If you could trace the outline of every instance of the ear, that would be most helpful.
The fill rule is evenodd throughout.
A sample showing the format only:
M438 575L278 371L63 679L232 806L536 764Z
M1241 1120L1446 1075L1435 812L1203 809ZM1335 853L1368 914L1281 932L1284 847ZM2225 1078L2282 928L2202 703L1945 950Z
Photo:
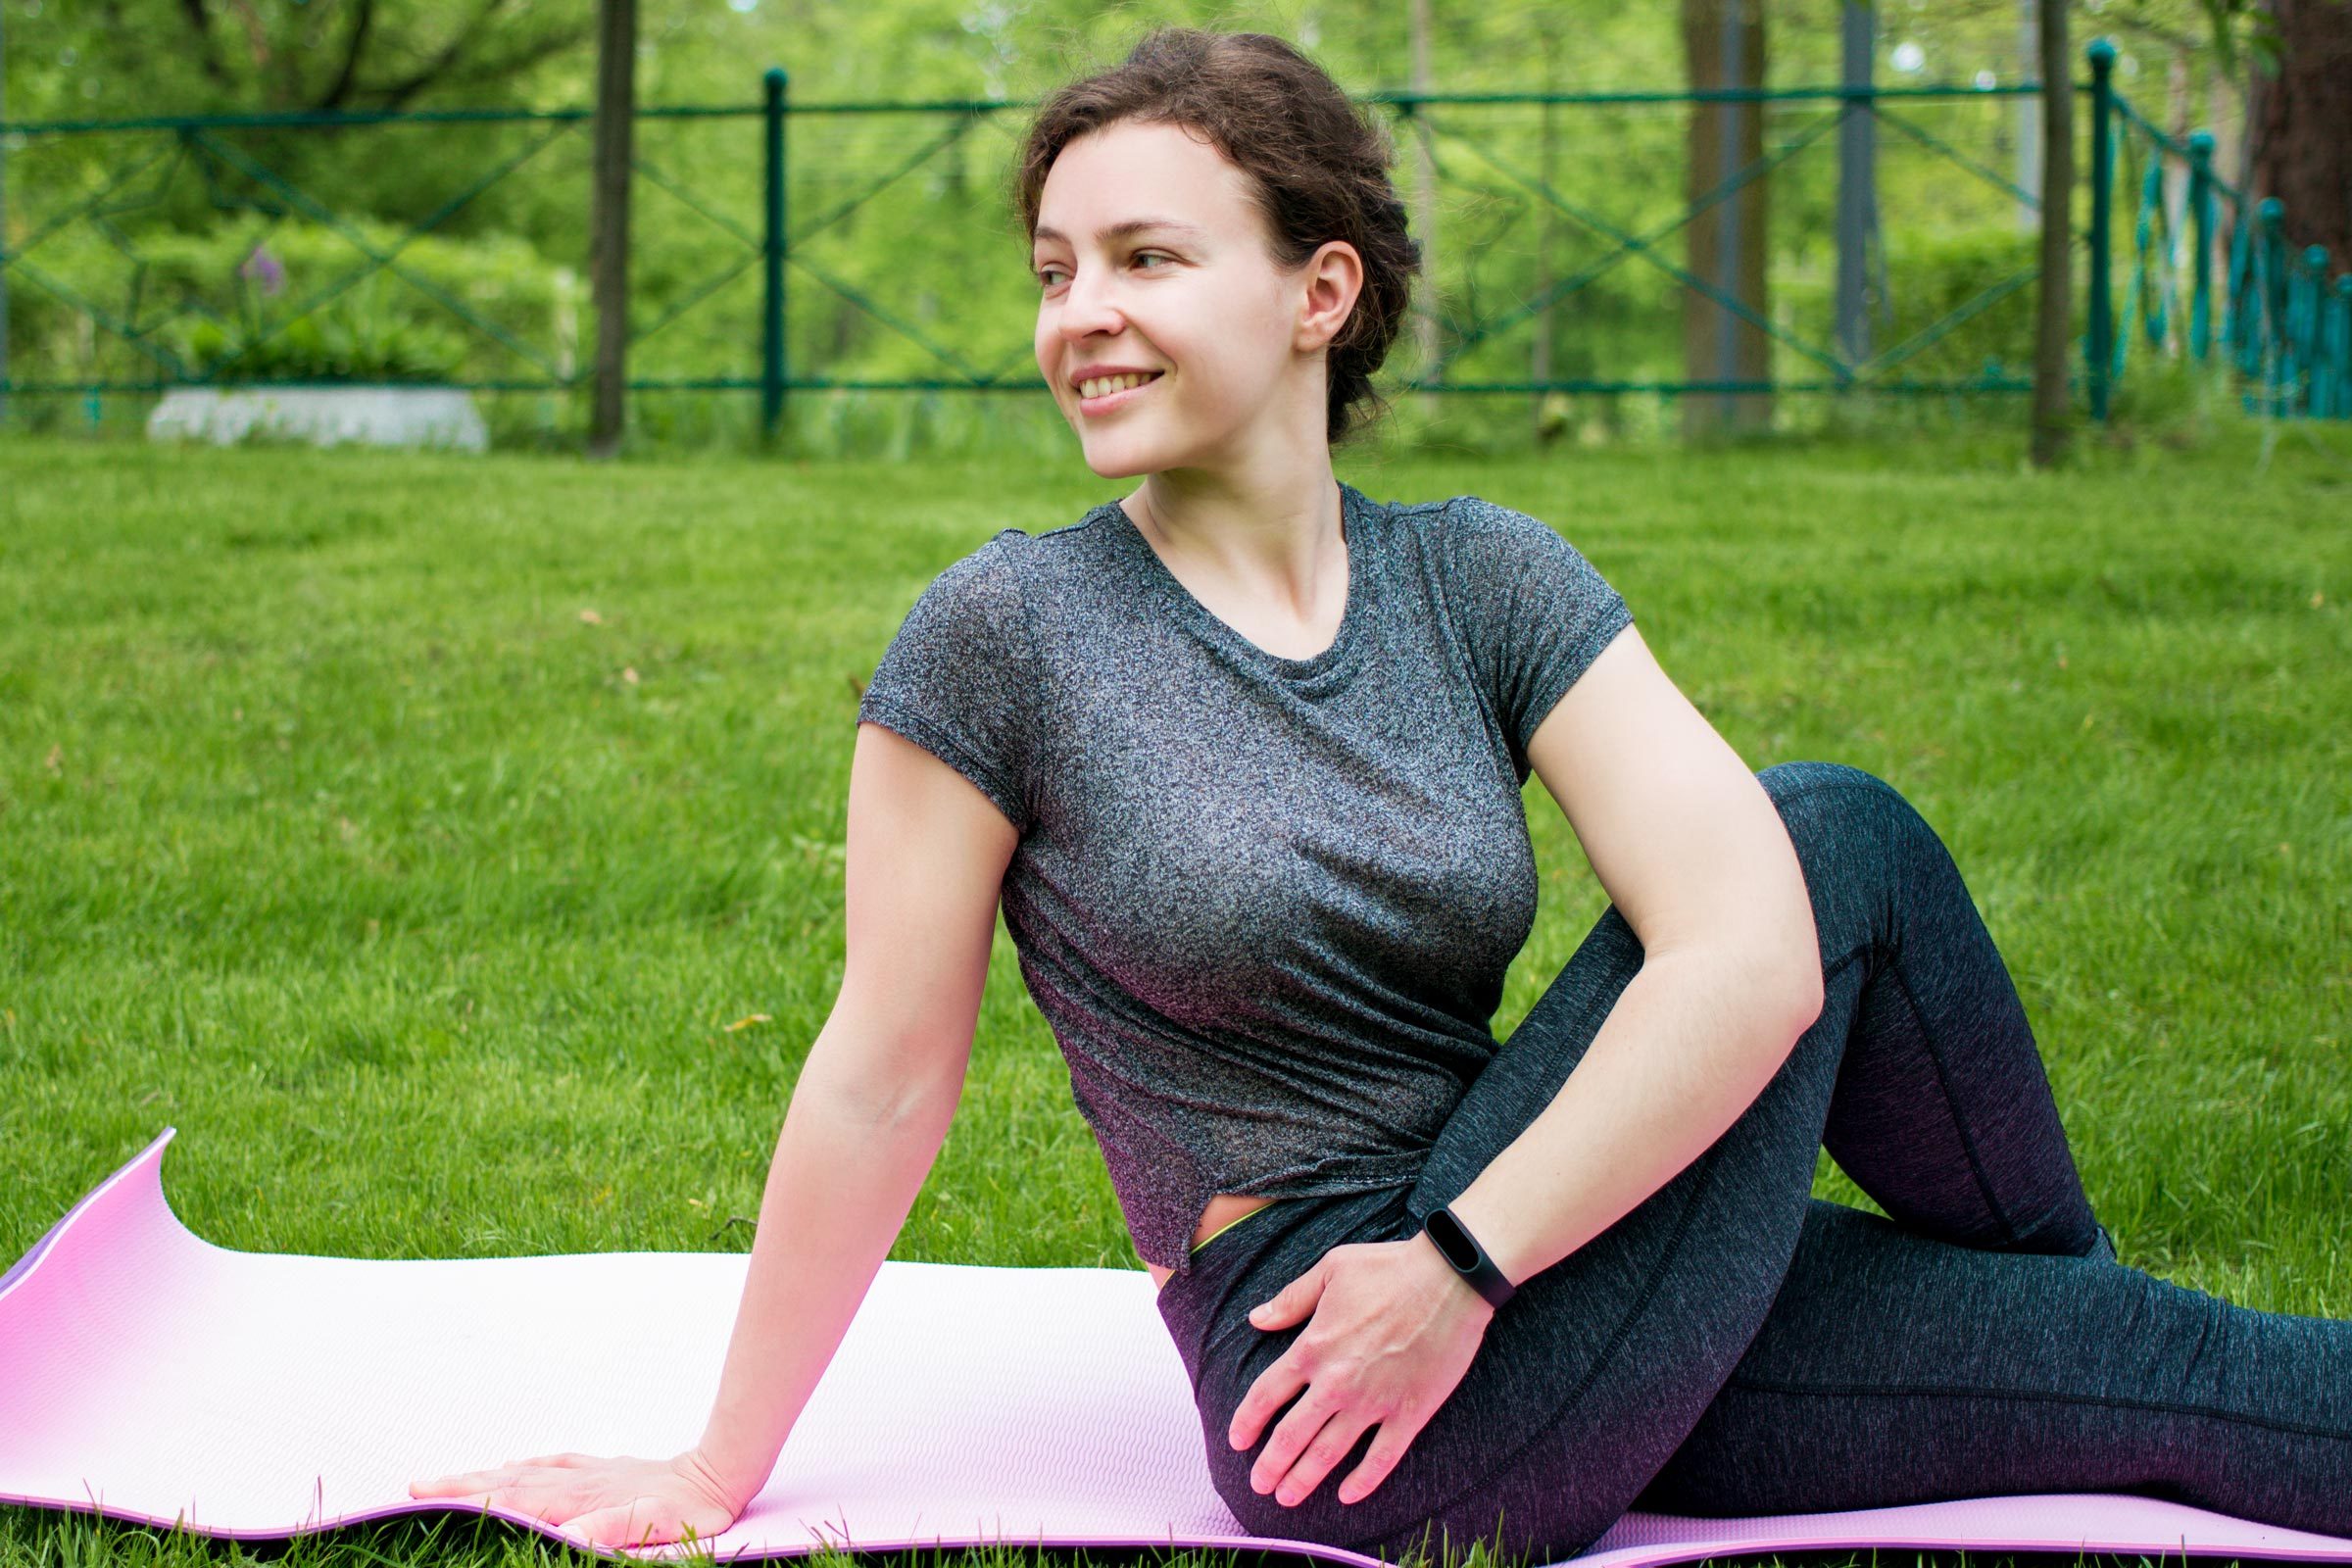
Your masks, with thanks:
M1303 295L1294 344L1303 353L1326 347L1345 328L1363 286L1364 272L1360 256L1348 242L1337 240L1326 242L1299 270Z

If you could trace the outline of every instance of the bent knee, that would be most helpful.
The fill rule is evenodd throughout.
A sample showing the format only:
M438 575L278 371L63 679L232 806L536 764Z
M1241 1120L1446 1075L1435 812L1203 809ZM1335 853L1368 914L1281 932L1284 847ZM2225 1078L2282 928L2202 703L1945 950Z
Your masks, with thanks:
M1941 850L1941 839L1898 788L1877 775L1849 764L1817 760L1798 760L1775 764L1756 773L1783 818L1793 845L1810 872L1820 851L1833 842L1854 847L1876 844L1884 856L1904 860L1930 844Z
M1777 803L1784 803L1798 796L1829 789L1860 790L1902 799L1895 787L1874 773L1847 763L1808 760L1784 761L1760 769L1756 776Z

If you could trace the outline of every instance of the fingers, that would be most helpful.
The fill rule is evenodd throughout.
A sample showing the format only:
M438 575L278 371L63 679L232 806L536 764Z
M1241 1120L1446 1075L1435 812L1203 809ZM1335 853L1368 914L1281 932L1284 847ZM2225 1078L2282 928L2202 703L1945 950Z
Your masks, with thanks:
M1307 1386L1309 1379L1294 1348L1261 1372L1238 1405L1229 1424L1229 1445L1239 1451L1254 1446L1268 1418Z
M1372 1421L1370 1413L1349 1407L1332 1412L1286 1474L1282 1474L1273 1494L1284 1506L1295 1506L1308 1496L1349 1450ZM1283 1436L1278 1430L1277 1441Z
M491 1490L518 1478L525 1470L533 1468L574 1468L588 1457L573 1451L509 1462L495 1469L442 1475L428 1480L410 1482L411 1496L460 1495Z
M1342 1504L1350 1504L1359 1500L1381 1485L1407 1449L1420 1429L1419 1423L1408 1424L1401 1411L1380 1422L1379 1429L1362 1461L1340 1485L1336 1494Z
M530 1468L520 1466L511 1469L455 1475L410 1485L412 1496L463 1499L490 1507L501 1507L551 1524L559 1522L572 1508L577 1489L573 1466Z
M496 1469L451 1474L410 1484L412 1496L459 1497L520 1514L546 1527L566 1542L589 1549L601 1545L639 1546L667 1544L682 1538L685 1519L675 1499L648 1493L583 1511L583 1504L602 1503L618 1490L608 1472L583 1473L598 1462L583 1454L565 1453L539 1456Z
M568 1520L559 1533L591 1545L608 1544L630 1547L666 1544L677 1540L683 1534L679 1520L645 1508L646 1499L632 1499L629 1503L599 1509Z
M1261 1494L1273 1494L1327 1421L1343 1413L1345 1400L1337 1391L1318 1386L1308 1388L1277 1425L1250 1470L1251 1489Z
M1305 1273L1293 1280L1273 1297L1250 1309L1247 1319L1260 1330L1274 1330L1288 1327L1311 1315L1321 1297L1329 1253Z

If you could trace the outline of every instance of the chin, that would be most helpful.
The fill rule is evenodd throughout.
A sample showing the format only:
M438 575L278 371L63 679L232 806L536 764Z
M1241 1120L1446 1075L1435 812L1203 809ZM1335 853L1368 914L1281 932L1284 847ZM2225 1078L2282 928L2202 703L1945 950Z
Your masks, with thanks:
M1086 449L1082 441L1082 454L1089 469L1101 478L1119 478L1152 473L1171 466L1149 456L1138 456L1115 450L1098 452ZM1112 443L1104 443L1104 447L1112 447Z

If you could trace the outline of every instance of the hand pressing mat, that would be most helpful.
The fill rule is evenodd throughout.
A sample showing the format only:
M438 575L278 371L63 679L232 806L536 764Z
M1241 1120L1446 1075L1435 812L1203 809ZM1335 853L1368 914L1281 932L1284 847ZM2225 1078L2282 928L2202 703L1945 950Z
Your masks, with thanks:
M667 1457L701 1438L749 1261L745 1253L629 1252L454 1260L374 1260L229 1251L188 1233L165 1202L159 1173L172 1128L84 1197L0 1279L0 1502L79 1511L222 1538L276 1539L390 1515L472 1506L408 1497L409 1480L560 1449ZM1369 1568L1380 1559L1316 1544L1248 1537L1211 1489L1186 1378L1142 1269L1012 1268L886 1261L758 1499L705 1548L719 1560L798 1555L822 1544L871 1549L1007 1542L1036 1545L1277 1547ZM1876 1545L2352 1561L2352 1541L2265 1526L2160 1499L2122 1494L2057 1494L1959 1500L1875 1510L1719 1520L1631 1512L1577 1560L1600 1568L1634 1568L1718 1556ZM666 1561L690 1550L681 1543L603 1555ZM487 1511L528 1529L554 1532L510 1509Z

